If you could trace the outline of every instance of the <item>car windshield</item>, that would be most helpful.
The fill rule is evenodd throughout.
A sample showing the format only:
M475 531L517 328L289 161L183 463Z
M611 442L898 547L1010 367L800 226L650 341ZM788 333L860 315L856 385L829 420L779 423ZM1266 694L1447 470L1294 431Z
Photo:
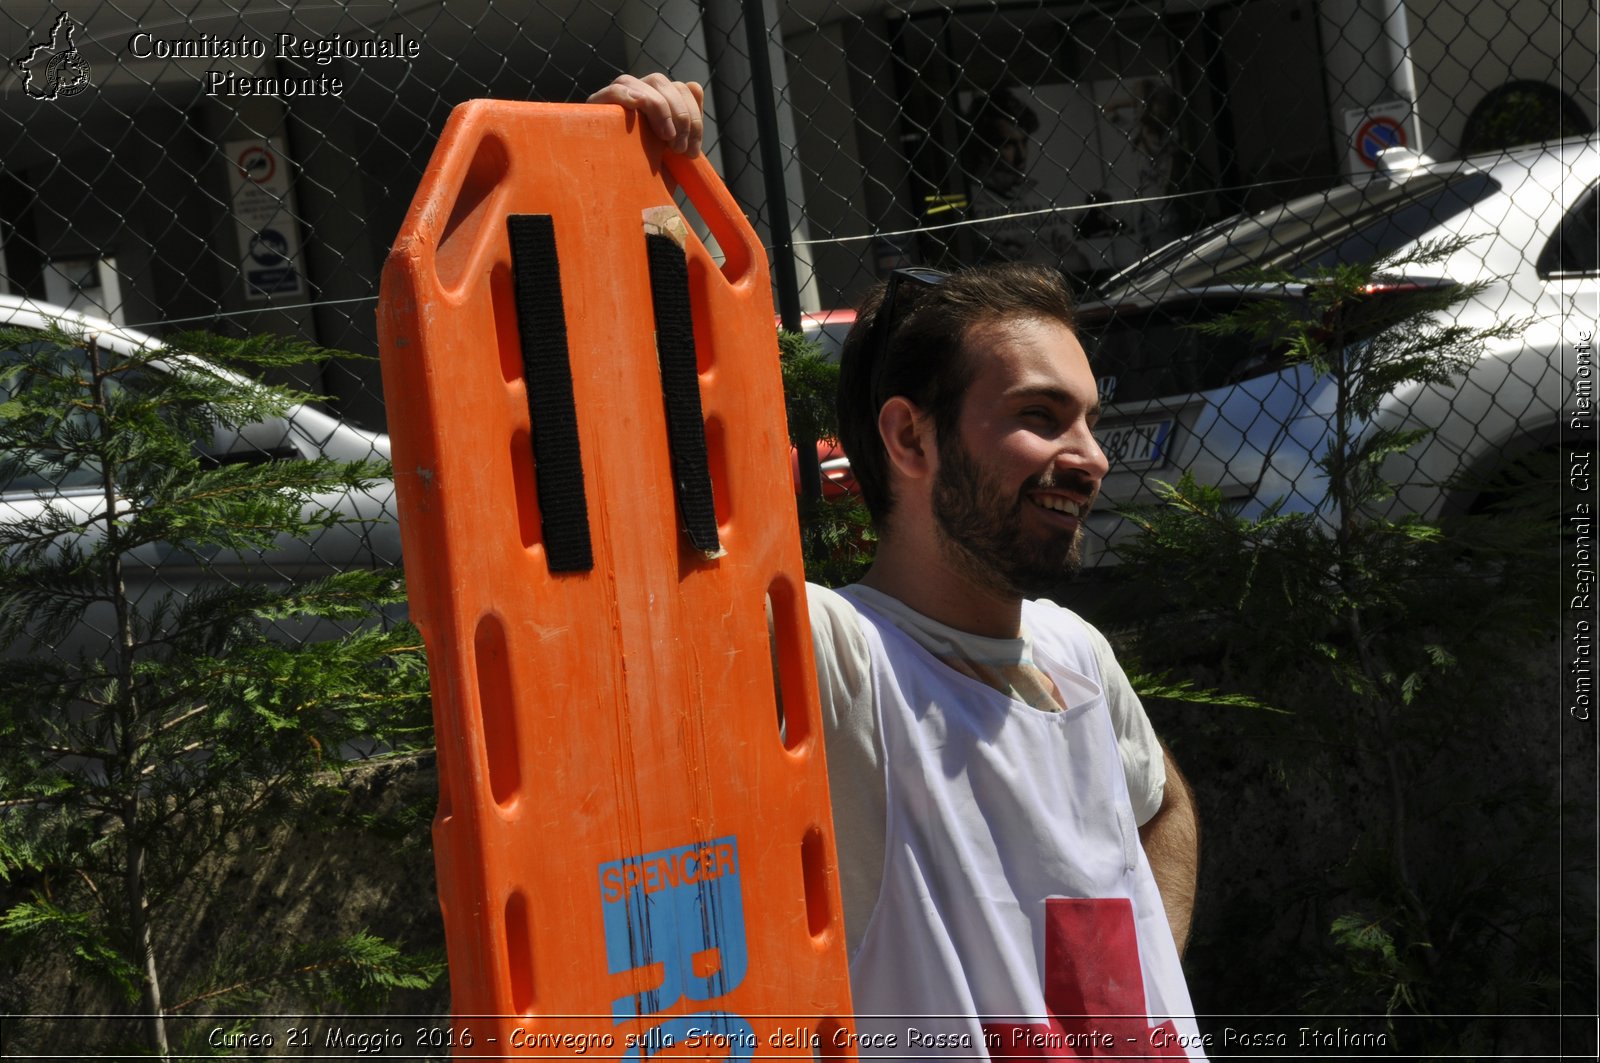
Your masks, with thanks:
M1243 269L1275 267L1304 272L1340 262L1366 261L1392 253L1488 198L1501 188L1488 174L1472 170L1439 174L1421 173L1400 184L1376 181L1361 185L1341 185L1318 195L1303 197L1247 218L1225 222L1170 245L1110 280L1101 297L1113 301L1130 290L1145 292L1211 286Z
M1169 299L1154 307L1085 307L1079 317L1079 331L1099 385L1102 403L1124 403L1209 390L1246 378L1271 365L1281 352L1272 341L1239 332L1213 334L1198 327L1238 308L1245 299L1238 295L1221 295L1203 299Z
M100 483L99 467L92 462L64 464L51 461L49 447L41 447L37 450L20 453L0 452L0 491L27 491L94 486ZM10 402L27 384L16 364L29 356L56 349L54 344L42 340L0 351L0 364L9 370L0 378L0 402ZM61 362L76 369L80 375L88 375L88 354L80 349L61 353ZM90 416L82 411L68 415L68 422L79 431L86 431Z
M0 492L50 492L65 489L103 486L101 463L86 454L73 461L55 460L63 455L47 444L15 452L0 450ZM29 386L29 371L21 364L42 353L51 355L66 373L85 379L90 375L88 352L81 348L62 349L51 341L42 339L0 350L0 404L8 402ZM293 447L286 444L268 448L257 447L252 440L235 441L231 450L220 453L215 441L210 437L194 440L194 455L211 464L227 464L300 457ZM70 437L80 438L99 434L94 413L79 408L68 414L65 432ZM110 394L115 395L156 369L148 366L120 372L105 383Z

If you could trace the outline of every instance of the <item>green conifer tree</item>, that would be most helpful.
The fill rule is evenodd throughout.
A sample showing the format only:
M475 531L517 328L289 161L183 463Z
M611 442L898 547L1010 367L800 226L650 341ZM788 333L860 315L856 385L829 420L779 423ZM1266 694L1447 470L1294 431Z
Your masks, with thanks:
M365 935L292 949L240 947L260 936L242 912L230 930L234 969L208 971L209 984L183 986L163 950L163 922L183 917L170 904L194 869L250 829L294 818L353 743L390 751L428 742L425 665L418 633L407 623L375 623L384 608L404 602L401 578L394 570L367 568L291 583L260 562L266 551L347 525L340 497L374 489L390 472L381 461L285 460L278 454L216 455L211 442L289 415L312 396L259 382L236 370L295 366L327 354L295 341L190 335L161 348L135 350L58 327L47 333L7 329L0 348L0 486L39 485L22 515L0 526L0 733L0 945L69 955L80 972L114 989L143 1016L144 1050L165 1058L177 1047L166 1020L174 1003L219 1006L262 995L271 984L316 989L324 1002L342 990L426 984L438 972ZM156 556L185 577L182 586L157 587L129 577ZM224 561L251 574L233 582L218 577Z
M1291 752L1285 768L1350 796L1313 830L1349 846L1346 867L1311 869L1278 885L1279 894L1296 897L1322 926L1322 942L1293 966L1305 972L1298 1008L1389 1016L1445 1014L1486 1016L1482 1022L1414 1023L1429 1051L1467 1050L1488 1036L1496 1015L1547 1007L1554 976L1554 882L1532 885L1526 857L1557 817L1545 798L1514 792L1522 781L1466 768L1488 732L1517 726L1504 713L1524 691L1555 612L1546 574L1552 571L1554 478L1509 465L1491 480L1447 485L1479 496L1477 514L1427 521L1392 504L1400 480L1417 475L1409 453L1432 434L1430 426L1390 425L1376 415L1387 398L1414 386L1450 386L1495 342L1515 337L1527 323L1476 319L1461 309L1482 287L1417 279L1464 246L1444 240L1383 261L1325 267L1307 280L1280 269L1241 273L1240 282L1302 293L1302 299L1257 300L1203 328L1219 334L1243 333L1272 344L1287 365L1308 364L1332 397L1313 482L1297 486L1316 505L1297 509L1280 500L1258 516L1241 516L1218 489L1189 477L1157 487L1162 503L1129 514L1143 533L1122 550L1126 594L1149 611L1138 641L1146 667L1196 666L1208 681L1291 711L1276 732ZM1478 826L1491 813L1517 829L1484 833Z
M859 580L870 564L874 535L865 506L854 494L836 498L812 497L802 491L797 501L803 556L807 580L827 586L841 586ZM838 436L836 400L839 365L827 358L819 345L801 334L779 330L779 348L790 443L804 463L819 441L837 442Z

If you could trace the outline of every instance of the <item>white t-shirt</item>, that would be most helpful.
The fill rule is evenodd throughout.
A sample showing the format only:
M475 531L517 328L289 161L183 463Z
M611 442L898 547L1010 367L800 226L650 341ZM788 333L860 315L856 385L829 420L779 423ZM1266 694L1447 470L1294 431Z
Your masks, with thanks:
M837 844L848 951L854 957L881 888L887 806L883 744L875 711L870 655L857 610L838 592L816 585L807 586ZM1160 809L1164 794L1165 774L1162 750L1140 702L1102 634L1084 622L1099 666L1130 800L1137 823L1143 825ZM991 639L959 631L919 614L892 597L856 584L847 592L885 616L936 657L960 656L985 662L1024 661L1031 657L1027 630L1021 639Z
M1088 1048L1094 1055L1205 1059L1170 925L1135 824L1094 641L1079 618L1049 602L1022 602L1032 661L1005 690L975 675L966 661L937 657L855 591L843 595L859 609L876 701L875 713L889 769L884 775L888 807L880 891L850 963L850 977L862 1055L922 1060L1076 1056L1058 1049ZM1016 694L1048 691L1048 711Z

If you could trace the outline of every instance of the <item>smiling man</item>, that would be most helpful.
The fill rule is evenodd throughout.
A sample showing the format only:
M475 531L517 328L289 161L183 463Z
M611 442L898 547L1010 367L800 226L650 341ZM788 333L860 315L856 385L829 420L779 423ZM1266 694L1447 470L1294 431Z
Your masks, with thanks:
M1204 1057L1179 959L1194 895L1197 831L1192 800L1102 635L1057 603L1077 569L1083 525L1108 466L1092 432L1099 411L1095 379L1074 329L1071 299L1059 272L1013 263L946 274L924 269L899 270L866 299L841 354L840 433L880 542L862 583L838 591L809 586L855 1008L863 1055L1066 1058L1075 1056ZM699 91L656 75L621 79L592 99L635 107L677 151L698 148Z
M943 275L930 270L899 271L867 301L841 355L840 434L880 539L874 563L860 584L838 592L809 587L856 1005L859 1014L920 1015L923 1025L1013 1049L1084 1047L1097 1031L1117 1038L1119 1049L1145 1054L1198 1040L1178 957L1192 905L1197 850L1193 803L1102 636L1049 598L1062 596L1077 568L1083 525L1108 465L1091 431L1099 411L1095 380L1073 328L1070 298L1058 273L1020 263ZM1130 1033L1115 1021L1075 1016L1148 1015ZM1106 987L1132 984L1137 996L1118 996Z

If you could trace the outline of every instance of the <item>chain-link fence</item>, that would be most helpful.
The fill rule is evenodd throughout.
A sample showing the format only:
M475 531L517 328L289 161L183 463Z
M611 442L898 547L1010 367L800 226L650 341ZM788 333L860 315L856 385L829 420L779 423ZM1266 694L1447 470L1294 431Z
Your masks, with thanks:
M221 6L8 5L0 35L11 64L5 83L1 290L162 335L180 327L282 332L372 355L377 272L451 105L472 97L578 100L620 71L662 70L707 84L711 157L771 248L784 311L847 309L893 267L1026 259L1058 267L1086 294L1085 330L1107 407L1099 434L1114 463L1097 529L1103 547L1122 534L1112 509L1149 498L1148 479L1193 467L1245 508L1282 498L1315 505L1305 443L1286 430L1316 400L1283 388L1245 423L1228 406L1260 398L1246 383L1281 368L1260 344L1209 344L1180 327L1238 301L1208 291L1241 265L1282 265L1295 270L1400 249L1430 234L1477 238L1437 273L1498 283L1488 312L1551 322L1469 375L1465 409L1453 393L1399 396L1385 416L1445 428L1424 473L1434 482L1514 449L1552 447L1562 401L1561 322L1593 311L1596 156L1587 146L1533 148L1488 166L1456 166L1461 156L1591 133L1597 108L1595 12L1578 4L1232 0L1202 4L792 5L679 0L658 4ZM375 362L341 361L308 381L351 424L381 430L386 417ZM1417 157L1376 156L1401 145L1445 164L1410 176ZM1107 282L1165 244L1201 232L1128 276ZM1251 224L1208 229L1227 217L1272 208ZM1407 504L1437 512L1439 495L1418 489ZM768 63L750 63L750 40L766 41Z
M1086 565L1107 574L1134 528L1122 515L1186 471L1220 491L1227 515L1329 511L1325 452L1338 414L1326 378L1271 335L1219 335L1191 327L1265 303L1311 307L1302 284L1243 279L1244 267L1277 267L1305 279L1318 268L1405 251L1430 238L1461 238L1449 256L1411 268L1396 292L1448 279L1484 287L1451 313L1466 323L1526 322L1448 381L1401 384L1362 418L1361 431L1433 430L1389 467L1399 510L1435 517L1482 507L1505 458L1560 455L1563 441L1594 439L1589 341L1600 309L1599 19L1592 4L1515 0L1207 0L948 4L813 0L548 0L535 4L70 3L23 2L0 11L0 144L0 323L35 326L40 311L68 307L159 338L187 328L279 333L374 356L378 272L452 106L479 97L577 102L621 72L660 71L707 86L708 154L769 247L782 316L835 343L862 295L897 267L1027 260L1059 269L1081 295L1081 333L1097 373L1103 410L1096 432L1110 461ZM244 434L272 458L385 449L385 407L376 360L343 359L293 379L323 396L337 420ZM304 557L274 560L288 576L396 559L392 528L334 550L318 539ZM39 482L6 483L0 521L40 504ZM176 588L189 573L167 576L153 554L138 578ZM381 487L352 516L394 515Z

